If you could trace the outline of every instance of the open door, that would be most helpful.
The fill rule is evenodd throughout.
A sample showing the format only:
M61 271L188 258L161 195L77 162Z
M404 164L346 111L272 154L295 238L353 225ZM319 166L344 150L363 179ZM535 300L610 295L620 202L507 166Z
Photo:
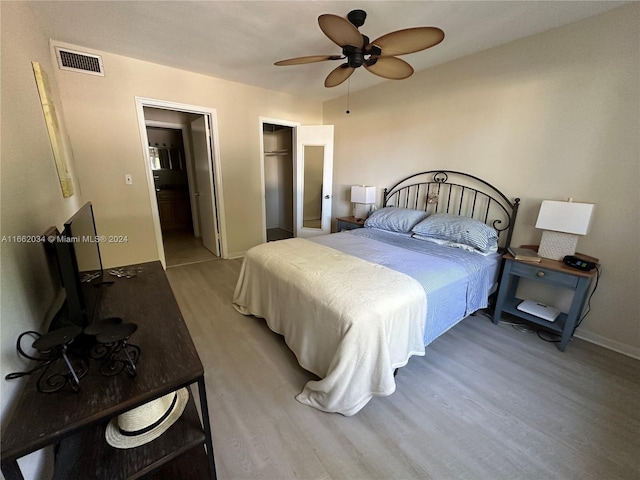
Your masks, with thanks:
M202 115L191 122L191 127L196 182L196 190L195 194L202 242L204 247L219 257L220 251L218 223L214 206L215 198L213 175L213 159L210 141L210 129L207 115Z
M294 215L295 219L295 237L308 237L331 233L332 193L333 149L334 125L321 125L319 126L296 126L296 151L294 187L296 194Z

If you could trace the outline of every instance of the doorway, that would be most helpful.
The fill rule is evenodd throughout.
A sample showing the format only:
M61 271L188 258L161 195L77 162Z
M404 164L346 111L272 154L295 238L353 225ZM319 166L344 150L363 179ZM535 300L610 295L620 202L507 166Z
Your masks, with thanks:
M219 214L221 207L221 183L219 179L219 151L217 147L217 130L215 122L215 111L184 105L144 99L136 99L147 168L147 173L158 253L164 268L192 263L207 261L226 256L224 237L224 220Z
M149 156L153 176L165 257L167 268L216 258L214 253L204 247L200 236L194 228L194 221L198 224L198 211L194 212L190 200L195 189L188 179L194 174L186 168L191 165L192 155L186 153L194 149L187 129L183 132L182 126L187 124L188 114L180 115L180 119L185 120L179 124L167 124L153 119L164 115L166 111L149 108L144 108L149 150Z
M295 237L308 237L331 233L332 178L333 164L333 125L311 125L303 126L298 123L260 117L261 166L263 197L263 242Z
M266 241L275 241L294 237L294 168L293 145L293 127L273 123L263 122L263 158L265 201Z

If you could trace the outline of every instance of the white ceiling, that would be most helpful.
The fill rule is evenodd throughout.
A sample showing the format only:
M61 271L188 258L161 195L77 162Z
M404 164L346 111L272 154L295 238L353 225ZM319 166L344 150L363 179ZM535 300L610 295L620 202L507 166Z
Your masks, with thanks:
M325 100L346 94L347 82L331 89L323 87L324 77L340 63L334 61L283 67L272 65L277 60L315 54L340 55L340 48L327 38L318 27L317 18L320 14L331 13L344 16L352 9L364 9L369 16L360 31L373 39L392 31L415 26L437 26L445 31L445 41L431 49L401 57L418 71L521 38L604 12L630 2L624 1L524 1L384 1L244 1L39 1L29 2L48 37L58 41L118 54L269 89ZM350 90L354 91L385 81L361 68L350 78Z

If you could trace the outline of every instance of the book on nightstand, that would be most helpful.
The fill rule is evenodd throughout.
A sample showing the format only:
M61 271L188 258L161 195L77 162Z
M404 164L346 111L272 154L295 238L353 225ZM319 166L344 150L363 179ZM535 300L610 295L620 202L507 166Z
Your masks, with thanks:
M508 247L508 251L515 259L520 261L539 262L541 261L541 256L535 251L531 249L525 248Z

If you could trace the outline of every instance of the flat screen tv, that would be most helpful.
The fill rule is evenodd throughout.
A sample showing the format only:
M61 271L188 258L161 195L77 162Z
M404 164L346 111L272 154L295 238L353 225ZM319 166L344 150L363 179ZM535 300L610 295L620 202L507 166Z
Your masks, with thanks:
M100 297L101 286L103 282L103 272L99 244L91 201L82 206L64 225L64 229L56 239L56 250L62 283L65 289L68 315L70 321L82 327L92 324Z

